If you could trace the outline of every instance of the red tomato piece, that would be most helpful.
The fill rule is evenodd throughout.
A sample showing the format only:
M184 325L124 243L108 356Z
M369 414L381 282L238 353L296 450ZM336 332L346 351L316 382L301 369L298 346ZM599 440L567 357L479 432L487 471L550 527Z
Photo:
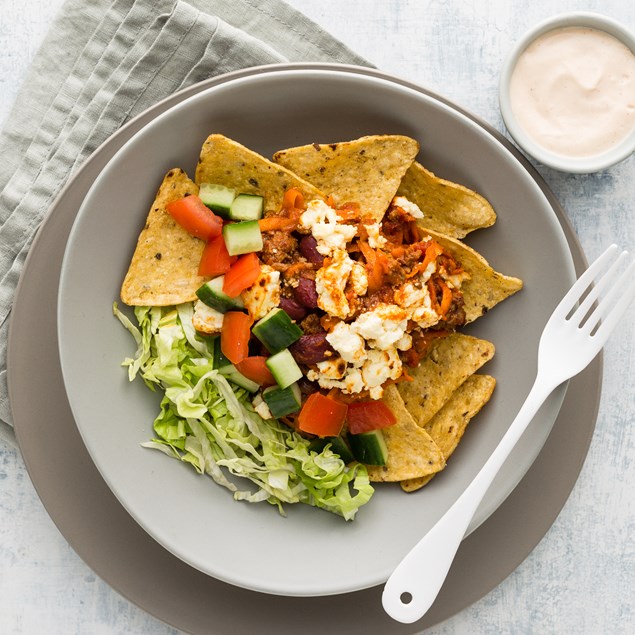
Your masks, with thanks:
M347 416L348 429L351 434L358 434L390 426L396 424L396 418L392 411L381 401L362 401L349 404Z
M261 269L261 264L255 252L240 256L225 275L223 287L223 292L232 298L237 296L244 290L253 285L260 273Z
M220 235L209 240L204 248L199 265L198 275L214 277L227 273L233 263L237 260L237 256L229 256L223 236Z
M250 329L253 323L253 321L250 316L244 313L235 311L231 311L224 314L223 322L221 332L221 351L233 364L237 365L248 357L248 350L251 333Z
M220 235L222 231L222 219L214 214L202 201L197 195L190 195L167 204L167 210L177 223L187 231L191 235L206 241Z
M321 437L338 436L342 429L347 413L348 405L335 400L320 393L312 393L303 406L298 418L298 426L299 430Z
M263 356L250 356L252 357L247 357L237 364L236 367L241 374L255 382L261 386L272 386L276 384L276 381L271 373L265 363L267 358Z

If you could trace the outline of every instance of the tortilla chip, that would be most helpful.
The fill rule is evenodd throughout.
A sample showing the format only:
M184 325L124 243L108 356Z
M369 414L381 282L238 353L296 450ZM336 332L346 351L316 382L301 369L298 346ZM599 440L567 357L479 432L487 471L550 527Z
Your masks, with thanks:
M417 425L406 408L402 399L394 385L389 385L384 391L383 401L397 417L397 423L382 430L388 450L387 464L383 466L367 466L370 482L392 482L421 477L438 472L445 467L445 461L442 453L430 436L424 429Z
M293 187L299 190L306 200L324 198L321 192L313 185L300 178L285 168L271 161L236 142L220 134L212 134L206 140L202 148L195 176L196 183L217 183L234 189L238 192L263 196L265 210L279 211L286 190Z
M473 375L466 379L452 395L448 401L424 427L440 449L447 461L458 445L469 422L489 400L495 387L496 381L493 377L486 375ZM421 488L433 478L434 474L423 477L402 481L401 486L404 491L410 492Z
M458 333L454 333L448 336L436 339L432 345L430 351L417 368L408 371L414 381L398 383L398 390L408 411L420 427L425 428L428 423L450 398L458 387L484 364L493 357L495 349L493 344L485 340Z
M381 219L396 193L402 178L418 153L419 145L417 141L408 137L399 135L376 135L363 137L352 141L329 144L314 144L286 149L275 153L274 160L311 182L327 194L333 195L337 203L359 202L363 214L368 214L377 220Z
M447 250L462 266L470 275L470 279L463 282L461 287L466 315L466 324L473 321L488 311L501 301L519 291L524 284L520 279L502 274L494 270L481 255L460 241L443 235L424 226L425 218L421 222L422 230L431 236Z
M437 177L418 162L414 162L404 176L399 187L397 194L406 197L420 208L424 214L423 223L429 228L455 238L461 238L476 229L491 226L496 220L496 215L491 205L484 197L461 185Z
M167 211L166 207L168 203L190 194L198 194L198 186L188 178L183 170L176 168L167 173L158 191L138 240L134 254L121 288L121 299L126 305L164 306L196 300L195 291L208 279L197 275L199 263L205 243L201 240L192 236L177 223Z
M447 461L456 448L470 419L475 416L490 398L497 382L494 377L487 375L474 374L466 379L454 393L451 398L443 407L424 427L438 445Z

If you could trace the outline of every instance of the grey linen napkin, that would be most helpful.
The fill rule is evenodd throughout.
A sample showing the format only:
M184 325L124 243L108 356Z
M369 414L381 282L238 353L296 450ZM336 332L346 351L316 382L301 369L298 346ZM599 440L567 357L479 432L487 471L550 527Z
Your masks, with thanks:
M0 439L15 444L7 390L7 337L13 296L34 234L58 192L89 155L123 124L166 96L209 77L251 66L290 61L334 62L365 65L365 61L299 13L279 0L114 0L69 0L61 9L32 64L0 137L0 338Z

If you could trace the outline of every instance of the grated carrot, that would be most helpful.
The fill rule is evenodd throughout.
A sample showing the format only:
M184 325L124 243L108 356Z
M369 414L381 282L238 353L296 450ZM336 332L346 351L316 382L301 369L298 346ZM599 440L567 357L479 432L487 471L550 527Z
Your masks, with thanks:
M282 203L281 208L287 210L298 209L302 209L304 206L304 199L302 193L298 189L294 188L290 188L285 192Z
M298 224L298 218L289 218L281 216L269 216L264 218L263 218L258 221L260 230L262 232L281 230L285 230L290 231L296 228Z

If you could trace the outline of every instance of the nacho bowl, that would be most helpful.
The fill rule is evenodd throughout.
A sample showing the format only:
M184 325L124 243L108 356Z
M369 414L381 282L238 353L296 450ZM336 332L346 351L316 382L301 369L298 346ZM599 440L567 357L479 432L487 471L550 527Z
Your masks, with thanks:
M60 353L66 390L80 433L101 475L130 514L157 542L195 568L227 582L257 591L298 596L314 596L348 592L381 584L418 538L448 509L479 470L514 417L533 381L538 338L545 320L575 276L564 235L551 208L533 179L502 145L464 115L440 99L392 80L359 75L352 69L334 67L320 70L264 69L261 74L216 85L159 116L136 135L112 158L87 195L70 237L62 271L59 308ZM328 143L373 134L405 134L421 142L419 161L438 175L478 191L491 202L498 215L497 223L464 239L497 269L524 278L525 288L465 331L495 343L497 352L486 371L499 381L493 397L469 428L446 470L420 491L408 495L395 486L378 484L375 495L352 522L306 506L289 506L283 518L273 506L237 503L228 492L185 466L139 446L152 436L152 424L160 399L139 382L129 383L120 362L132 353L135 345L111 312L146 215L163 174L176 165L193 175L202 143L212 131L222 133L269 157L281 149L314 141ZM555 419L564 393L562 389L547 402L507 463L476 514L471 530L481 524L508 496L537 456Z

